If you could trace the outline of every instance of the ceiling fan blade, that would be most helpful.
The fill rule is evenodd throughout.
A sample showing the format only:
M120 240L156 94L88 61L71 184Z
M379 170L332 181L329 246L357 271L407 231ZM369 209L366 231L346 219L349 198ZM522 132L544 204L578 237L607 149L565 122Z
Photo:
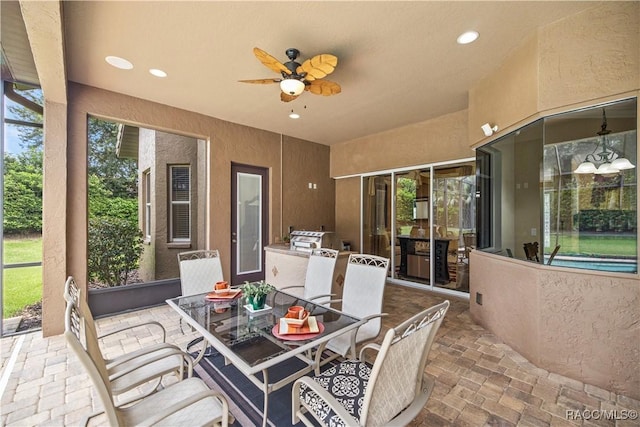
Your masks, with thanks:
M259 79L243 80L239 80L239 82L257 84L265 84L278 83L282 80L280 79L274 79L269 78L265 79Z
M277 73L283 72L288 75L291 75L292 73L285 65L278 61L275 57L256 47L254 47L253 52L257 59L264 65Z
M282 102L289 102L294 100L299 96L297 95L291 95L284 92L280 92L280 97Z
M318 95L329 96L341 93L341 86L337 83L325 80L315 80L310 82L304 89L314 94Z
M303 72L307 73L305 77L306 81L311 81L323 78L334 71L337 65L338 59L336 56L329 54L319 54L305 61L297 68L296 72L299 74Z

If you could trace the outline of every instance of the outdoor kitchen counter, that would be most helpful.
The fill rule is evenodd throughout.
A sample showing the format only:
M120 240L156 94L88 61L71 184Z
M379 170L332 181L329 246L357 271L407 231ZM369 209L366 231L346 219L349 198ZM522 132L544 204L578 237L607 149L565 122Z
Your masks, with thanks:
M274 244L265 247L265 263L266 267L265 276L265 280L277 288L289 286L303 286L305 281L307 266L310 253L308 252L290 249L288 244ZM333 276L332 293L337 294L333 299L341 298L344 278L348 257L352 252L346 251L340 251ZM302 296L302 287L296 289L286 291L292 293Z

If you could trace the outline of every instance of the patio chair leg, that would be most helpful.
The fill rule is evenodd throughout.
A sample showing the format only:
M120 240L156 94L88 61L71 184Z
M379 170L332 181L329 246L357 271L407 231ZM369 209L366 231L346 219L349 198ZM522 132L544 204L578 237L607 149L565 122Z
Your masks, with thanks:
M202 342L203 346L198 355L194 360L193 364L195 365L199 363L203 357L209 357L214 356L219 354L203 337L198 337L187 344L186 349L187 353L189 353L189 349L197 343Z

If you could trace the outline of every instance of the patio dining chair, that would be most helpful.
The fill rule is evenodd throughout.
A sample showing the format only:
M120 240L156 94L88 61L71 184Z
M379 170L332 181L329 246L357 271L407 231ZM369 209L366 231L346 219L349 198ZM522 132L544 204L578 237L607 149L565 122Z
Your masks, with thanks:
M182 296L187 296L199 294L212 291L216 282L224 280L220 256L218 250L196 250L192 251L182 252L177 255L179 266ZM203 337L198 337L187 343L186 350L189 351L194 346L202 341L203 346L195 360L194 363L199 363L202 357L214 355L213 350L209 349L209 345ZM182 331L182 318L180 318L180 328Z
M65 283L64 296L67 308L73 304L77 307L79 327L84 331L83 336L95 337L95 344L91 348L94 356L103 360L107 374L112 384L111 390L114 396L119 396L144 384L146 389L145 395L151 394L161 388L163 376L174 374L179 381L185 376L185 367L187 378L192 376L192 362L191 357L176 346L165 342L166 333L164 328L159 322L151 321L128 325L102 335L98 335L93 316L87 302L80 299L80 291L73 276L69 276ZM112 358L104 358L99 341L105 338L141 327L158 327L162 332L162 342L147 345L136 350L122 354ZM131 398L117 403L121 406L131 403ZM73 319L66 317L65 321L68 325ZM89 342L82 343L89 348Z
M561 246L562 245L556 245L549 257L547 263L547 265L551 265Z
M198 294L212 291L216 282L224 280L220 256L218 250L197 250L193 251L182 252L177 255L179 264L182 295L186 296Z
M139 399L128 407L117 407L114 401L113 380L101 355L97 339L93 330L82 326L82 307L72 302L67 305L65 321L65 338L70 348L82 364L96 389L109 425L114 426L171 425L214 425L227 426L229 421L228 403L224 397L210 390L201 379L192 377L173 384L162 390ZM90 417L85 419L85 426Z
M314 248L310 254L306 272L304 285L287 286L279 289L282 290L297 289L303 289L302 297L307 300L311 300L317 303L326 303L335 295L331 293L333 281L333 276L339 252L338 250L322 248Z
M449 301L445 301L413 316L396 327L387 331L381 344L368 344L361 349L359 359L345 361L314 377L304 377L295 381L292 390L292 425L301 421L308 426L316 425L309 415L323 426L350 426L407 425L417 416L429 399L434 383L425 373L425 367L430 349L449 306ZM364 356L367 350L377 351L373 365L366 362Z
M370 254L350 254L347 264L342 299L336 300L342 303L341 311L347 314L367 321L356 330L344 334L330 340L319 347L316 353L316 374L321 366L341 356L345 357L349 351L352 359L356 357L356 344L376 338L381 330L381 317L385 315L382 310L384 292L389 264L389 259ZM334 354L328 357L321 358L325 348L331 350Z
M469 232L471 233L463 233L464 253L463 258L465 259L469 259L469 254L471 250L475 249L476 245L476 233L475 233Z
M526 259L530 261L534 261L539 262L538 251L539 253L539 246L538 242L531 242L529 243L525 243L524 242L523 247L525 254Z

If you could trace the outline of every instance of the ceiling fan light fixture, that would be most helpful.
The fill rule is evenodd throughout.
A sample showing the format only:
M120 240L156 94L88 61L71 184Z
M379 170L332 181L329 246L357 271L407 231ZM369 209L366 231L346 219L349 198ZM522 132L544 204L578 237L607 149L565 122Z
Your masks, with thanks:
M285 78L280 83L281 90L285 93L292 96L298 96L303 92L305 88L305 84L300 80L293 78Z

